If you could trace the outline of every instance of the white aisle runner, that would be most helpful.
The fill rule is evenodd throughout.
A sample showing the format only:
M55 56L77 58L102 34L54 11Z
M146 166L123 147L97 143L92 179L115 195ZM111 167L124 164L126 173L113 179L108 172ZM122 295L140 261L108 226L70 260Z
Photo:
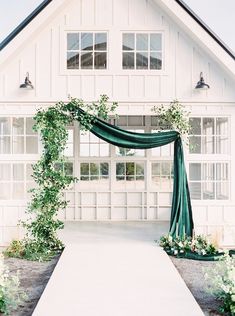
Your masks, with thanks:
M67 246L32 316L174 316L203 316L203 313L170 260L161 248L149 243L134 242L112 243L81 243Z

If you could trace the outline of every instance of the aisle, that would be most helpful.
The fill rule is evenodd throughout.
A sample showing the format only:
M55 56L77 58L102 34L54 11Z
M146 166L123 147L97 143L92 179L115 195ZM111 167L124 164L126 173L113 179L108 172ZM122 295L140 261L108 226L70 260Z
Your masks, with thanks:
M152 242L125 239L116 237L115 242L106 242L104 238L98 242L82 242L74 244L68 244L32 316L148 316L203 316L203 313L168 257L163 251Z

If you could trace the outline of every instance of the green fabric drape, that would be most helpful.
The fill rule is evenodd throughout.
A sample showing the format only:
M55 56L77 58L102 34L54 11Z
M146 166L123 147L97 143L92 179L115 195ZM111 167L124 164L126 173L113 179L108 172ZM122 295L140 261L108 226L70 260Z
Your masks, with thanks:
M191 204L187 178L184 161L184 158L182 142L179 133L175 131L170 131L155 133L138 133L127 131L96 118L92 127L91 132L105 141L119 147L138 149L145 149L162 146L174 142L174 178L173 193L171 214L170 225L170 229L169 233L173 236L185 236L183 235L192 236L194 226L193 221ZM79 118L79 112L77 112L75 117ZM78 111L82 111L80 108Z

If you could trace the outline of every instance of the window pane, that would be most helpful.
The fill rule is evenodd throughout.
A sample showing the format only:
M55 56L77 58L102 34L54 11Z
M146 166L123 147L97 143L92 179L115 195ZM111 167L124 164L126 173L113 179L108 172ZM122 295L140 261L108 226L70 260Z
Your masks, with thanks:
M98 157L99 155L99 144L93 144L91 145L90 146L90 156L94 156Z
M26 136L26 153L29 154L37 154L38 152L38 137L30 136Z
M99 175L99 164L91 163L90 166L90 175Z
M213 182L205 182L207 183L203 183L203 199L208 200L215 199L215 183Z
M215 152L215 137L213 136L209 137L211 136L205 137L206 136L202 137L202 153L209 154L214 154Z
M123 163L116 163L116 175L125 175L125 164Z
M134 50L135 45L135 41L134 34L130 33L125 33L127 34L123 34L123 50Z
M228 154L228 137L224 136L217 136L216 139L216 153L219 154Z
M95 36L95 45L94 49L96 50L100 50L102 51L107 50L107 34L105 33L96 33Z
M200 180L202 179L201 172L201 163L190 163L189 168L189 179L192 180Z
M215 180L215 164L213 163L203 163L202 166L202 179L205 180Z
M67 50L79 50L79 33L68 33L67 36Z
M155 175L160 175L160 163L152 163L152 174Z
M37 132L33 130L33 125L35 124L35 120L31 117L27 117L26 120L26 135L36 135L37 133Z
M152 52L150 52L150 69L158 69L156 70L162 69L162 53Z
M10 182L11 176L11 168L10 164L0 164L0 181L7 180L9 180Z
M226 163L216 163L216 180L228 180L228 164Z
M127 126L128 124L128 117L126 116L119 116L118 118L117 125L120 126Z
M105 157L109 156L109 144L105 143L106 144L100 144L100 155L101 157Z
M89 151L90 147L89 144L81 144L80 149L80 156L84 156L82 157L89 156L90 154L90 149Z
M84 50L93 50L93 33L82 33L81 36L81 49Z
M191 118L189 119L190 129L190 134L195 135L201 135L201 118Z
M135 166L134 162L127 162L126 165L126 175L135 175Z
M24 165L22 164L13 164L13 180L22 181L24 180Z
M10 136L4 136L0 138L0 154L9 154L11 153L10 146Z
M11 185L8 183L0 183L0 199L6 200L4 199L10 199L11 197Z
M69 176L72 176L73 174L73 163L71 162L66 162L64 165L64 173Z
M136 50L143 51L148 51L148 34L136 34Z
M108 176L109 174L109 164L107 163L101 163L100 166L100 175L103 176Z
M128 116L128 126L143 126L144 124L144 117L142 116ZM144 132L144 130L139 130L137 131L136 129L136 132Z
M0 119L0 135L10 135L11 133L11 120L10 118L2 117Z
M215 134L214 125L214 118L203 118L203 134L206 135L213 135Z
M81 52L81 68L84 69L92 69L93 67L93 53L91 52L87 53L83 52L82 54Z
M216 118L216 134L219 135L228 135L228 118Z
M89 175L89 164L87 163L81 163L80 168L80 174L83 175Z
M162 38L161 34L150 34L150 50L153 51L161 51L162 49Z
M95 60L94 61L95 65L95 69L106 69L107 65L107 54L104 52L98 52L100 53L95 52L95 58L94 56Z
M24 152L24 137L20 136L14 136L13 139L13 154L23 154Z
M229 189L228 182L223 182L221 183L217 183L216 186L216 198L219 200L225 200L229 198Z
M67 69L79 69L79 53L73 52L67 52Z
M136 69L148 69L148 53L137 53L136 56Z
M161 175L170 175L171 174L170 169L170 163L166 162L167 163L161 163Z
M144 175L144 163L136 163L136 174L137 176L141 176Z
M189 184L190 194L192 199L199 200L201 199L201 183L197 183L191 182Z
M21 183L13 183L13 199L24 199L24 184L23 182Z
M123 53L123 62L122 60L123 69L134 69L134 53Z
M24 135L24 118L13 118L13 134L18 135Z

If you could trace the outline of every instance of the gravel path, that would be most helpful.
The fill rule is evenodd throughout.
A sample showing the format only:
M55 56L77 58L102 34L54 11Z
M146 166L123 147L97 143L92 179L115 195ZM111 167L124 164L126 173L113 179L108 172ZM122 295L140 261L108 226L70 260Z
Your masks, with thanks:
M20 282L21 286L27 294L28 298L23 305L18 307L19 308L8 316L31 316L34 309L50 277L59 258L58 256L49 262L34 262L20 259L10 258L5 258L5 263L13 274L19 269L20 275Z
M205 261L201 261L185 259L179 259L172 257L170 258L184 280L191 292L202 309L206 316L212 316L223 315L217 312L220 303L214 299L215 298L206 291L206 284L204 278L204 270L210 268L208 269L213 269L213 266L216 265L216 262Z
M28 295L27 301L15 311L8 316L31 316L34 309L50 277L59 258L59 256L51 261L42 263L10 258L6 258L5 262L13 274L18 270L20 271L21 286ZM214 262L208 262L173 258L175 257L170 257L173 263L181 275L190 290L202 309L206 316L217 316L222 314L215 311L218 309L219 303L209 294L205 291L205 282L203 276L203 270L206 268L213 268Z

